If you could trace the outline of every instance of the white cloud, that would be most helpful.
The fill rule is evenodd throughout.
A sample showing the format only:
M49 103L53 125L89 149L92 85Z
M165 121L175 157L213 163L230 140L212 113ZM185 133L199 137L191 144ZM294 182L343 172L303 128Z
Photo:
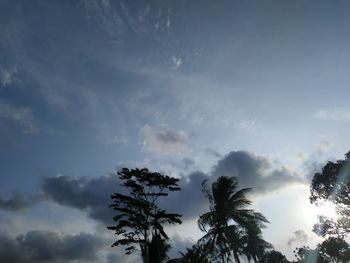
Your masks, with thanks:
M174 155L186 152L188 149L187 144L188 140L188 136L183 130L177 131L172 131L163 126L158 129L156 129L148 125L144 125L140 130L140 134L142 138L142 143L145 148L150 151L157 153L161 155Z
M244 119L240 121L239 125L239 129L250 132L252 132L255 126L255 120L249 119Z
M0 101L0 119L3 119L14 122L18 124L23 127L23 131L26 133L36 133L39 131L35 124L32 108L28 107L24 107L20 106L20 107L15 106Z
M182 62L182 58L180 57L173 56L172 59L173 65L174 63L174 68L179 68L177 67L181 66Z
M350 110L348 109L335 108L333 109L327 109L321 110L313 114L313 117L320 120L342 121L350 121Z
M7 85L12 83L15 79L15 76L17 72L17 68L15 67L8 69L6 69L2 67L0 67L0 82L3 87L7 86Z
M107 143L112 144L126 144L128 142L127 138L118 136L117 135L113 137L108 140Z
M321 155L325 153L329 152L329 151L332 147L334 144L331 140L326 138L322 138L319 142L317 146L317 150L316 151L318 155Z

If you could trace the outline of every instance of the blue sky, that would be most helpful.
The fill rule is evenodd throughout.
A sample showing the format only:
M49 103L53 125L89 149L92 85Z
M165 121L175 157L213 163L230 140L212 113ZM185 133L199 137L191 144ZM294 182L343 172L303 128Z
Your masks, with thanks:
M114 236L103 227L109 215L102 212L104 202L108 205L110 192L114 191L110 172L121 167L147 167L182 179L183 196L173 197L171 208L175 208L179 198L189 197L194 201L183 209L185 223L177 229L170 229L179 249L202 235L196 228L195 219L207 206L200 192L200 180L223 173L238 176L243 186L255 188L254 206L272 221L265 232L267 240L291 258L293 247L302 244L314 244L318 238L310 231L318 213L308 202L308 186L312 175L324 161L342 157L349 149L347 144L350 122L349 94L350 40L349 30L349 1L283 1L277 0L255 1L110 1L106 0L74 1L3 1L0 5L0 222L3 227L1 241L10 243L18 249L27 242L34 244L43 240L56 240L56 244L71 252L74 242L85 242L91 246L88 256L51 251L49 262L92 261L98 258L100 262L125 262L125 256L117 249L107 248ZM14 241L21 234L24 242ZM88 197L89 202L77 202ZM282 230L280 222L287 222Z

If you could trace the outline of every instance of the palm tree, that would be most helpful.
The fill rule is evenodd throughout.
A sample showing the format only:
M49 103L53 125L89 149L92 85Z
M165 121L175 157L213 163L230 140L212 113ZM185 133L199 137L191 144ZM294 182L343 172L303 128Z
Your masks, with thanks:
M290 263L284 255L280 252L275 250L271 250L271 251L266 252L263 256L260 261L262 263Z
M181 256L182 257L173 259L167 261L167 263L209 263L209 256L207 252L208 252L204 246L199 244L195 244L190 248L186 248L186 253L180 252Z
M270 250L274 247L269 243L265 241L262 237L262 233L261 228L265 226L263 225L260 226L253 221L242 238L243 248L243 252L247 258L248 262L252 260L256 263L260 262L265 253L265 251Z
M188 248L186 249L186 253L179 253L183 256L182 257L179 261L179 263L209 263L208 255L207 254L205 248L199 245L193 245L192 248Z
M261 214L246 208L252 202L245 197L252 190L249 188L245 188L238 190L238 181L236 177L221 176L213 183L210 191L207 185L207 181L202 182L202 188L205 195L208 199L210 203L210 211L200 216L198 223L200 230L206 233L200 240L200 242L204 242L211 252L216 252L221 259L222 263L228 262L233 254L234 259L236 263L240 263L239 255L244 252L243 250L243 237L253 222L260 226L267 222L267 219Z

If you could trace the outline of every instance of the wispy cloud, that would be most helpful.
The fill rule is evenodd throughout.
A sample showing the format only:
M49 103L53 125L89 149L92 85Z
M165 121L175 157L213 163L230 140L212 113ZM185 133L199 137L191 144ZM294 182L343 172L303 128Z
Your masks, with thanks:
M23 128L23 132L28 133L35 133L39 132L39 130L35 123L35 121L33 111L31 107L16 106L0 101L0 119L4 119L13 122L17 124Z
M213 156L217 158L220 158L220 160L223 156L219 153L213 149L209 147L206 147L208 148L204 148L206 149L204 150L206 154Z
M317 112L313 114L313 117L317 119L327 121L325 120L338 121L350 121L350 110L348 109L335 108L333 109L328 109L320 110Z
M316 153L319 155L321 155L328 152L332 147L334 145L333 141L329 140L331 139L326 138L322 138L319 142L317 146Z
M256 122L255 120L251 119L244 119L240 121L239 125L239 129L249 132L252 132L255 126Z
M10 84L14 81L17 73L17 68L15 67L9 68L5 68L0 66L0 86L5 87Z
M188 149L187 143L188 141L188 134L181 130L179 131L173 131L163 126L158 129L152 127L148 125L144 125L140 130L140 134L142 138L142 143L145 148L149 151L154 152L161 155L174 155L186 152Z
M108 144L126 144L128 141L126 137L117 136L117 135L113 137L108 140L107 141Z

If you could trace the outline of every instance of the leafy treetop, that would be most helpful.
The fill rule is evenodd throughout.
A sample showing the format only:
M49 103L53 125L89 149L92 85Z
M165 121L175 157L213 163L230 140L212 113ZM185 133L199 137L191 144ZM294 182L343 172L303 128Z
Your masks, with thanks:
M157 240L164 239L169 239L163 228L163 224L181 224L181 214L169 213L159 207L157 203L158 198L168 196L169 192L179 191L180 189L177 184L179 179L160 174L160 173L150 171L146 168L140 169L132 169L124 168L118 172L119 178L122 182L121 186L126 190L127 194L119 193L115 193L111 195L113 203L109 206L118 213L113 219L117 224L107 228L116 232L117 239L112 246L122 245L126 246L126 254L130 254L134 252L138 245L141 251L142 261L148 263L155 253L159 254L157 258L165 258L159 255L164 254L162 251L155 251L153 243Z

